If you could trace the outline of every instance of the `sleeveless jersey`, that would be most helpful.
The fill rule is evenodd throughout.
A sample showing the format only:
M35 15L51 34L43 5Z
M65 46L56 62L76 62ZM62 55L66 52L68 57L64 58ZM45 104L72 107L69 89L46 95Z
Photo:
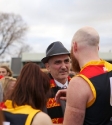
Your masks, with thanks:
M39 110L33 109L32 107L28 105L18 106L15 105L15 108L12 107L12 101L8 100L5 102L5 106L8 108L4 109L3 110L4 115L5 119L5 122L9 122L10 124L11 125L31 125L33 119L35 115L39 112L41 111Z
M88 102L86 110L85 118L84 123L83 125L105 125L109 122L111 117L112 117L112 64L109 63L103 60L99 61L93 61L86 64L81 70L78 76L79 76L86 80L90 87L94 97L93 98L90 102Z

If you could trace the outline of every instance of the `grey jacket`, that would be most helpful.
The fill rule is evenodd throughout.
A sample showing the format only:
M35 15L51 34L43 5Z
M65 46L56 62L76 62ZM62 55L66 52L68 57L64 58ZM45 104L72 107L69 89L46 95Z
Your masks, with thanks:
M0 84L0 102L4 101L3 100L3 92L1 82Z

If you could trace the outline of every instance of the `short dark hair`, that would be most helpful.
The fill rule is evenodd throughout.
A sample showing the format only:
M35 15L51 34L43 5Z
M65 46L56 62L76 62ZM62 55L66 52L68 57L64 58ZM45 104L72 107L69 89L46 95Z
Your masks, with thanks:
M24 105L26 104L31 106L32 108L37 109L41 109L41 110L45 107L47 100L47 99L49 92L50 89L49 78L45 73L41 71L40 67L35 63L30 62L26 64L25 63L24 67L23 67L19 77L18 76L17 81L14 87L14 89L11 94L10 99L12 100L13 108L15 103L16 104L19 106Z

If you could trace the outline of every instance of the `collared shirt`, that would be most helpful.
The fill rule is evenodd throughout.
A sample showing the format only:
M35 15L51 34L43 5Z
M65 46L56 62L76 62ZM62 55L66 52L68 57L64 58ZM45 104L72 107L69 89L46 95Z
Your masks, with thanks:
M66 84L63 84L54 79L55 82L58 87L64 88L68 87L68 80L64 83Z

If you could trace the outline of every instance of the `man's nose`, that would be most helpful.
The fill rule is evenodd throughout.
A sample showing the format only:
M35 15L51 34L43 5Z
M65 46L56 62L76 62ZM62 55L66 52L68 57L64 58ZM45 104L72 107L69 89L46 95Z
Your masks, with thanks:
M63 61L62 64L61 68L62 66L62 68L66 68L66 65Z

